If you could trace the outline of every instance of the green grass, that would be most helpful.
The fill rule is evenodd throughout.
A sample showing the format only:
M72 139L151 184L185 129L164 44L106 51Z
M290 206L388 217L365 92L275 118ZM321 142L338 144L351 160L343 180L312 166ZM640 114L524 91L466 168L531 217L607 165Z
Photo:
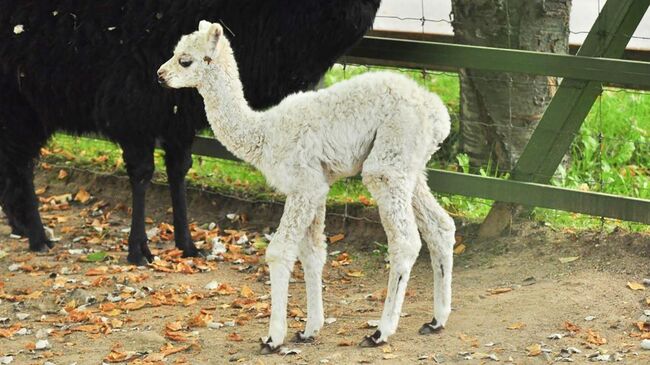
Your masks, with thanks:
M552 183L558 186L650 199L650 135L650 94L615 89L605 91L590 113L571 148L569 165L559 169ZM193 166L188 175L191 184L227 194L260 200L281 200L284 198L268 187L260 173L248 165L224 160L195 156ZM125 174L120 150L113 143L57 134L50 143L49 149L56 152L48 159L101 172ZM452 115L452 134L441 150L430 163L432 167L468 172L469 168L467 156L457 153L458 138L459 84L457 75L442 73L426 73L410 70L397 70L415 79L424 87L440 95L449 108ZM486 215L492 202L481 199L442 195L439 200L453 214L472 221L480 220ZM601 219L582 215L543 209L535 209L536 218L549 222L552 226L572 228L600 227ZM370 195L358 179L349 179L333 185L329 197L329 203L348 203L357 202ZM327 86L373 69L362 66L344 66L337 65L325 76L324 83ZM165 181L162 152L156 151L155 160L157 173L155 179L159 181ZM628 228L634 230L650 230L648 226L630 223L623 223ZM606 220L606 226L620 225L616 220ZM202 134L210 135L209 130Z

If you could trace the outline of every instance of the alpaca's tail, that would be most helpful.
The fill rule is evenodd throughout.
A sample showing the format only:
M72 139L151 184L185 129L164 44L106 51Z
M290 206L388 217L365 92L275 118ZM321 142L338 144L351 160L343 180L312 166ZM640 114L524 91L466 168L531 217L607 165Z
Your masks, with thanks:
M431 330L437 330L444 326L449 316L451 309L451 285L453 261L453 247L455 243L455 225L453 220L445 210L441 207L432 194L427 184L426 176L422 175L418 177L413 197L413 206L418 227L422 238L427 244L430 254L434 276L434 318L432 322L426 325Z
M426 92L429 94L427 100L426 106L427 114L427 119L433 130L431 143L432 149L431 154L435 153L439 148L440 144L449 136L451 129L451 118L447 107L437 94Z

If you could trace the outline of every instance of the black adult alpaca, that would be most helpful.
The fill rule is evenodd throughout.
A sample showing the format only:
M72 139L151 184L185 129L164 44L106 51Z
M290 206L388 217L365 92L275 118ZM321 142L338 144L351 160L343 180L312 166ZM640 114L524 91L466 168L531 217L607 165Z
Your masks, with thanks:
M59 130L77 134L98 132L118 143L122 147L133 195L133 209L128 261L139 264L152 259L145 231L145 192L154 171L153 150L157 140L165 151L165 160L172 199L176 246L188 257L198 254L188 231L184 177L191 165L190 150L194 134L207 125L202 100L194 90L166 90L157 85L156 70L167 58L180 36L194 30L200 19L222 22L229 30L249 103L255 108L266 108L278 102L288 94L314 87L325 72L372 24L380 0L7 0L0 0L0 203L14 233L28 237L31 251L42 251L52 247L43 230L33 186L33 168L40 149L52 134Z

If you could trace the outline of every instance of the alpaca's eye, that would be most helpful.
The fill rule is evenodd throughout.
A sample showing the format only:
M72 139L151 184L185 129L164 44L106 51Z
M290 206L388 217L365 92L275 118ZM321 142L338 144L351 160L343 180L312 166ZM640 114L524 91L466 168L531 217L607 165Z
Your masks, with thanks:
M180 58L179 63L182 67L187 68L191 66L193 62L191 59L181 59Z

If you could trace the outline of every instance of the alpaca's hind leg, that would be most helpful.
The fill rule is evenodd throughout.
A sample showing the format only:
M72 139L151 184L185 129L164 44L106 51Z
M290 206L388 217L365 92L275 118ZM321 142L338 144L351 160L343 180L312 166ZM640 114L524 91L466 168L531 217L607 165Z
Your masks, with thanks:
M12 213L10 212L10 208L7 202L6 192L8 183L8 180L4 166L7 163L2 161L2 158L0 158L0 206L10 228L12 234L21 236L27 233L19 228Z
M11 166L7 169L9 178L6 181L3 209L6 209L8 219L14 233L28 237L30 250L37 252L46 252L54 245L46 236L38 210L38 201L34 191L33 174L33 156L27 161L14 161Z
M11 229L11 233L15 235L22 236L26 235L27 231L19 225L10 209L11 209L8 203L8 197L5 196L5 192L8 184L8 179L5 178L4 175L0 174L0 208L2 208L2 212L6 218L8 224Z
M191 146L179 147L164 144L165 154L165 160L172 203L173 211L174 234L176 247L183 251L183 257L195 257L201 254L194 244L190 234L187 215L187 205L185 177L192 164Z
M46 236L38 210L38 201L34 191L33 172L34 164L41 148L50 135L41 124L37 114L30 105L16 89L14 83L7 80L0 80L0 90L3 90L3 96L0 102L0 160L3 183L2 205L14 233L28 237L30 250L46 252L52 246L52 242Z
M322 296L322 274L327 254L324 232L326 207L324 201L316 210L315 218L309 228L305 239L300 243L299 256L303 269L306 288L307 304L307 319L305 330L297 333L294 342L311 342L316 334L320 331L324 323L324 318Z
M271 283L271 296L272 302L269 334L262 344L262 354L274 353L284 342L287 329L286 311L287 307L289 280L296 260L300 251L299 242L306 236L308 228L313 221L316 214L316 208L324 197L324 193L317 196L311 195L293 194L287 196L283 215L279 227L266 251L266 261L269 267Z
M147 244L148 240L145 227L145 200L146 190L150 183L154 170L153 152L154 148L154 144L151 140L149 143L143 142L137 145L130 145L126 144L122 145L124 159L131 184L132 194L132 217L131 228L128 241L128 246L129 252L127 258L128 262L137 265L143 265L154 260Z
M455 241L455 225L453 220L438 203L427 186L426 177L420 176L414 192L413 203L416 219L422 238L427 244L429 251L433 270L434 288L434 315L432 321L424 324L420 330L420 334L429 334L437 332L444 328L451 311L451 292L453 261L453 248Z
M418 233L412 206L412 195L415 181L415 177L392 174L371 174L364 172L363 180L378 205L381 221L387 235L389 256L391 266L387 291L387 296L379 326L377 331L363 340L361 346L366 347L377 346L383 343L396 331L406 290L412 267L420 251L421 241Z

